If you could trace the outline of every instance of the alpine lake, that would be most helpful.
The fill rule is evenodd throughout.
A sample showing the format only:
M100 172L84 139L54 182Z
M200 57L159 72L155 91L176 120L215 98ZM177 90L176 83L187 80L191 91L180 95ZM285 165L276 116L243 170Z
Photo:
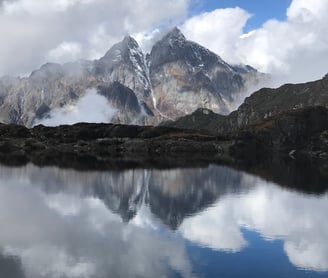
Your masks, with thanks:
M8 278L33 278L46 277L50 278L111 277L267 277L328 277L328 195L325 182L315 174L303 175L301 170L271 174L253 173L220 165L205 165L201 167L164 169L119 169L104 171L63 169L52 166L42 167L29 164L19 167L0 166L0 276Z

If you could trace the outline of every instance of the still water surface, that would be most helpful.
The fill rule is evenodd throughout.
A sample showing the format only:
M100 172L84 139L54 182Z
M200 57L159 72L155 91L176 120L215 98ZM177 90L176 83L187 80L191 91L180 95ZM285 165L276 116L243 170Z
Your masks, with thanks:
M77 277L278 277L328 277L328 194L308 194L285 188L257 177L222 166L211 166L207 168L163 170L133 170L104 172L65 170L53 167L39 168L30 164L20 168L0 167L0 277L54 278Z

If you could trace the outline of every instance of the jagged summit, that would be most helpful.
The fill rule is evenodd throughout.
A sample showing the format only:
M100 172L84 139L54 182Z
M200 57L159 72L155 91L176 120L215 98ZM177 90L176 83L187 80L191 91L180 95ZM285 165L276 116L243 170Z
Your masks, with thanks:
M137 45L138 47L138 44L134 38L130 35L126 35L121 42L123 44L129 45L130 44Z
M187 41L185 37L179 29L175 27L153 46L150 55L150 59L151 61L150 66L153 68L169 62L171 62L182 58L183 50Z
M143 54L139 45L135 39L131 36L130 35L126 35L120 43L118 43L118 47L120 47L123 52L131 52L135 51L140 52L140 55L144 55Z
M123 76L118 76L123 74L122 69L124 68L132 72L136 73L138 77L144 86L145 90L149 91L149 83L147 75L147 68L144 55L140 47L137 42L133 37L129 36L125 36L122 41L112 46L103 57L96 61L95 62L94 70L95 74L101 74L106 78L110 75L112 80L122 82ZM120 72L115 71L118 67L122 68Z
M104 60L106 60L103 62L110 63L123 61L127 61L130 57L131 55L135 56L136 53L140 56L144 56L136 40L130 36L125 36L122 41L113 45L107 52L99 61Z
M173 119L189 114L198 108L207 108L217 112L228 113L228 104L234 100L234 96L246 90L249 82L252 87L258 82L260 75L250 67L241 65L237 67L231 66L223 61L219 56L195 42L189 41L176 26L166 34L153 47L146 61L145 56L137 42L134 38L128 35L109 49L103 57L95 61L82 60L61 65L48 63L32 73L29 78L19 79L0 79L0 121L8 123L18 123L30 126L44 108L48 111L75 102L86 93L88 89L92 88L106 97L108 101L117 111L114 118L116 123L156 124L164 120Z
M106 83L118 82L126 87L131 89L137 97L141 107L147 107L146 111L153 108L152 100L150 98L151 86L148 74L148 69L145 57L140 47L135 39L130 36L125 36L122 41L112 46L103 57L95 61L93 73L97 78L101 77L103 81L108 82Z
M174 44L180 46L181 46L186 42L186 38L179 28L175 27L165 35L162 39L162 41L168 41L173 46Z
M39 68L39 69L32 72L30 76L30 78L34 79L35 80L41 80L45 78L55 80L63 76L64 74L63 66L57 63L47 63L43 65Z
M211 65L218 63L229 70L232 70L227 63L222 60L220 56L211 51L195 42L187 40L181 30L175 27L153 46L151 53L150 52L151 67L154 68L170 62L178 60L182 61L187 64L199 69L204 67L207 68Z
M244 65L241 64L237 65L233 65L231 66L236 72L243 73L257 72L257 70L251 66L249 65Z

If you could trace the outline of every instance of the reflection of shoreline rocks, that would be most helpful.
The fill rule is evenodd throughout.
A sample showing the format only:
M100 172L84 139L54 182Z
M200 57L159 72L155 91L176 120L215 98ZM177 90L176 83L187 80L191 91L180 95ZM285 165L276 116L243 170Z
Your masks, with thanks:
M24 165L30 161L39 166L54 165L65 168L106 170L110 169L196 167L206 166L212 163L224 164L251 172L282 184L307 190L324 191L327 187L328 169L328 109L321 107L316 107L285 113L248 127L236 133L221 135L214 135L207 132L180 129L160 126L156 127L114 125L110 124L92 124L82 123L69 126L49 127L39 126L29 129L22 126L0 124L0 162L9 165ZM280 157L288 156L281 161ZM305 184L309 181L307 189Z
M10 157L24 157L28 160L43 164L49 159L50 161L56 157L64 156L92 158L100 160L126 158L133 158L143 160L165 157L169 158L190 157L194 156L207 158L209 162L215 158L228 161L237 158L242 159L246 156L254 157L263 152L284 152L295 158L302 153L317 158L322 161L328 161L328 109L321 107L314 107L291 112L287 112L246 127L234 133L228 132L220 135L198 130L181 129L161 126L157 127L145 126L102 124L81 123L73 125L64 125L56 127L47 127L40 125L30 129L22 126L0 124L0 154L1 158Z

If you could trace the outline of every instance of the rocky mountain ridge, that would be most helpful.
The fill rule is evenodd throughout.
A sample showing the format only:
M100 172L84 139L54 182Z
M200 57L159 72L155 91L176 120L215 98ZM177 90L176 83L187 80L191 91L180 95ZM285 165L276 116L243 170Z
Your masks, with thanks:
M256 125L264 121L269 121L284 113L301 110L307 108L320 106L328 108L328 75L319 80L300 84L286 84L276 89L263 88L246 98L239 108L226 116L214 113L213 111L206 109L198 109L191 114L180 118L173 122L165 122L164 125L181 128L200 129L209 131L218 134L222 134L233 133L241 129L247 129L249 126Z
M109 51L100 59L92 61L83 60L64 64L47 63L39 69L32 72L30 76L25 78L7 77L0 78L0 121L6 123L14 123L30 126L49 116L50 111L75 103L91 89L95 90L101 95L105 96L110 106L116 108L116 113L112 119L103 119L108 122L130 124L156 124L164 120L175 119L190 113L200 107L206 108L225 113L229 111L229 104L234 100L236 96L247 91L265 77L250 66L232 66L223 61L219 56L196 43L187 40L179 29L175 28L154 45L150 53L145 55L135 40L128 35L120 42L111 47Z

